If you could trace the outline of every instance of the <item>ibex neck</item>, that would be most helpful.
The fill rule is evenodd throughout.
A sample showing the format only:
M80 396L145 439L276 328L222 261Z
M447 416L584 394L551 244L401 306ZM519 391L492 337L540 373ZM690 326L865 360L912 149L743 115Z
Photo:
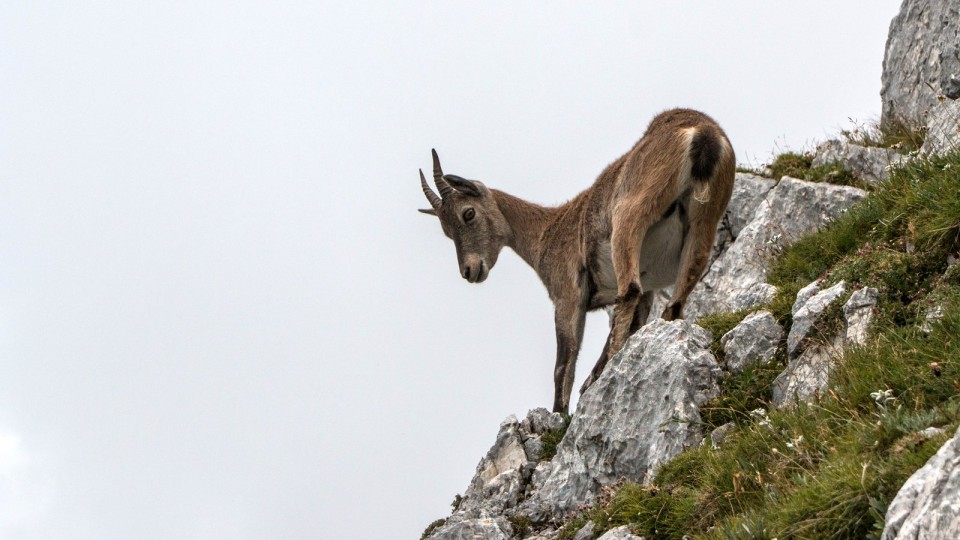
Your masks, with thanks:
M493 194L501 212L509 225L510 229L506 244L511 248L526 262L533 268L537 269L541 253L542 242L541 238L548 225L555 210L532 203L498 190L491 190Z

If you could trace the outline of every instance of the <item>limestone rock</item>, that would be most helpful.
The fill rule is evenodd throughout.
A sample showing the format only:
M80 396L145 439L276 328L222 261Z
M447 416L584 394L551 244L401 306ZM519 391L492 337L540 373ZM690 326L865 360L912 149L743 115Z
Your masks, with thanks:
M610 362L605 371L581 397L572 421L552 463L550 473L542 485L522 506L522 511L536 521L574 509L580 504L593 503L600 488L624 478L635 481L646 481L658 464L699 443L701 439L698 407L718 394L719 368L709 349L712 338L709 332L684 320L668 322L658 319L643 327Z
M793 308L793 324L787 339L787 348L790 359L787 367L774 381L772 387L772 404L776 409L791 404L798 400L810 400L826 387L835 358L842 353L843 341L839 336L829 343L816 342L803 348L805 339L822 313L845 292L845 283L842 281L824 291L818 291L819 282L815 282L801 289Z
M644 538L631 533L628 526L621 526L608 531L597 540L644 540Z
M931 426L917 432L917 433L923 440L927 440L945 433L945 430L942 428Z
M753 218L763 201L776 184L775 180L748 173L736 173L734 187L724 220L729 228L730 235L735 239Z
M594 531L596 526L594 522L588 521L574 536L573 540L595 540L596 536Z
M562 427L564 423L562 415L539 408L530 411L524 421L519 421L512 415L502 422L495 443L479 463L475 475L454 515L459 519L468 519L502 514L505 510L515 507L524 497L538 464L540 449L540 436L548 430Z
M765 363L771 360L784 334L784 330L769 311L759 311L749 315L739 324L720 339L725 353L727 370L734 372L739 372L749 365L757 363Z
M960 506L960 429L953 438L947 441L933 457L907 480L888 507L882 539L887 540L924 538L933 540L938 539L946 540L960 538L960 515L957 510Z
M956 100L960 95L960 4L954 0L904 0L899 13L891 22L883 64L881 96L882 97L882 123L902 123L914 128L926 125L928 111L937 105L939 95Z
M712 260L722 254L752 218L769 191L776 185L776 181L754 174L737 172L735 176L734 187L724 217L718 227L717 234L711 259Z
M691 295L685 308L685 318L695 320L710 313L745 309L771 300L777 289L765 282L769 263L780 250L805 235L814 232L838 217L848 208L866 196L865 191L852 187L810 182L784 177L767 195L760 204L753 218L742 230L736 239L710 267Z
M817 280L801 288L798 292L791 310L791 315L795 317L797 313L807 302L811 298L819 292L821 281Z
M479 517L482 510L493 514L500 513L505 509L516 505L523 491L523 478L521 472L528 460L519 423L515 417L511 415L501 425L496 441L477 467L477 472L465 493L462 501L457 510L470 517Z
M860 345L865 344L878 299L878 290L871 287L865 287L854 292L843 307L846 324L846 343Z
M790 360L788 366L774 381L772 387L772 399L771 403L774 408L780 408L794 403L798 400L809 401L819 394L827 386L835 358L841 353L843 343L838 340L831 344L816 343L806 348L800 356Z
M816 155L812 163L815 167L829 164L833 162L840 162L844 168L855 177L868 183L874 184L889 177L889 167L902 161L904 157L894 150L889 148L865 147L838 140L829 140L817 147Z
M446 524L432 532L427 538L433 540L510 540L512 529L506 519L502 517L491 518L485 517L460 520L451 520Z
M793 323L787 339L787 353L792 356L798 353L803 340L808 334L822 313L846 291L846 283L842 281L827 289L818 292L808 299L798 308L795 303L793 315Z
M712 448L716 449L720 447L725 439L736 429L736 424L729 422L722 425L712 431L710 435L710 440Z
M920 152L927 154L943 154L955 148L960 147L960 100L948 100L934 106L930 111L927 126L927 132Z

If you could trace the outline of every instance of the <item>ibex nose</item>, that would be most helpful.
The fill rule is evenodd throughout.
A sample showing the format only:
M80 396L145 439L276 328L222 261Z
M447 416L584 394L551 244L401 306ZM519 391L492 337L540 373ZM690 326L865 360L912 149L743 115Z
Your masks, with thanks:
M480 281L484 278L484 264L483 260L480 256L471 254L466 256L461 262L461 273L464 279L471 283L476 283Z

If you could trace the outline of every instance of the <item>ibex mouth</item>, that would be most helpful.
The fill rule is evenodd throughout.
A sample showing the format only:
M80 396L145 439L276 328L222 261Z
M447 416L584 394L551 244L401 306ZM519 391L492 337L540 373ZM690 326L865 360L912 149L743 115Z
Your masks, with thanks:
M488 270L482 260L479 265L479 266L475 283L481 283L486 279L489 274L489 268Z
M468 267L465 270L463 276L469 283L479 283L485 280L490 270L485 265L483 261L480 261L475 270Z

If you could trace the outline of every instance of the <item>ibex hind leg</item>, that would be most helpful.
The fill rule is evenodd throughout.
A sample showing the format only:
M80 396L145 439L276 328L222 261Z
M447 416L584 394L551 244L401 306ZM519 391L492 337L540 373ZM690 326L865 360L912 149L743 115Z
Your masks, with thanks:
M689 295L699 281L707 266L715 239L715 232L723 213L716 210L717 205L710 205L692 199L689 214L690 224L684 239L681 255L681 262L673 293L661 317L669 322L683 317L683 309ZM717 193L713 196L729 197L729 193ZM721 209L726 208L724 203Z
M643 243L649 229L663 214L674 200L675 186L671 179L672 175L666 175L660 170L660 175L665 177L658 182L652 180L647 184L655 187L639 193L628 199L621 200L614 210L613 227L611 241L613 264L616 275L618 294L614 310L614 320L610 343L611 355L619 351L628 336L639 326L634 324L641 295L647 292L642 290L640 283L639 257L643 250Z

